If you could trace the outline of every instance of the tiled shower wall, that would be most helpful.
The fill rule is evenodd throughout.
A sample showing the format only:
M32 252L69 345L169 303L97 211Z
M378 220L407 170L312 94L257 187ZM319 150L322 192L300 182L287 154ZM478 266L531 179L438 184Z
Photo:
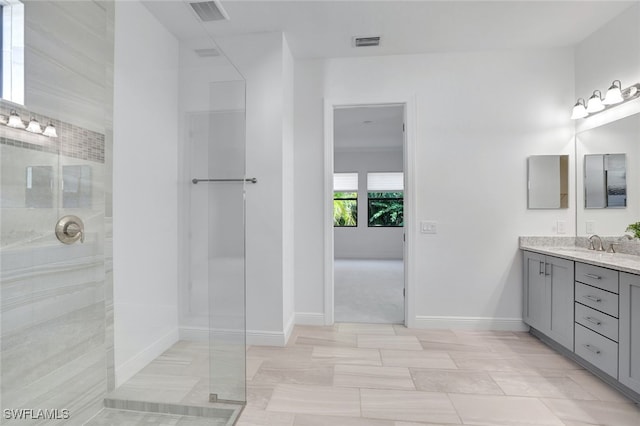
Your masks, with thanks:
M58 130L59 138L52 139L0 126L0 146L2 207L0 217L0 230L2 234L0 301L1 376L0 405L2 409L68 409L70 417L64 424L82 424L102 407L105 394L113 387L113 290L112 267L112 173L113 57L114 5L112 1L25 1L25 108L0 101L0 112L6 115L10 109L16 109L26 121L32 114L45 126L50 119ZM91 195L89 204L81 207L65 207L60 187L64 166L87 166L91 171ZM44 166L52 169L52 205L44 209L25 206L25 166ZM53 231L56 220L65 214L75 214L84 220L87 233L85 243L66 246L56 240ZM40 421L22 421L17 424L44 424ZM3 415L0 424L14 424Z

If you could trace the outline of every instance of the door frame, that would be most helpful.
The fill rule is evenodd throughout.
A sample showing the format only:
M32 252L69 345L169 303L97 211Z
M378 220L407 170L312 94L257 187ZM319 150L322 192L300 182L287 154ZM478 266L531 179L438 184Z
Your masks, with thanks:
M324 106L324 321L325 325L334 325L334 238L333 215L333 184L334 162L334 110L338 108L373 106L395 105L404 107L404 122L405 126L403 154L404 158L404 233L405 237L404 248L404 254L405 326L409 328L415 327L415 311L414 302L415 286L413 260L415 251L416 219L415 167L416 107L415 95L405 97L375 97L371 98L361 97L350 99L324 99Z

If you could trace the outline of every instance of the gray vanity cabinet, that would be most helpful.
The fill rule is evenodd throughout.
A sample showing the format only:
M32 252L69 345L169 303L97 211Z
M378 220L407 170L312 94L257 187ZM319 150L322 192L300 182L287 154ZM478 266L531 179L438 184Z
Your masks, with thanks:
M619 381L636 392L640 393L640 276L621 272L620 275L619 338Z
M524 251L524 310L523 314L524 322L572 351L574 347L574 261L553 257L531 252Z

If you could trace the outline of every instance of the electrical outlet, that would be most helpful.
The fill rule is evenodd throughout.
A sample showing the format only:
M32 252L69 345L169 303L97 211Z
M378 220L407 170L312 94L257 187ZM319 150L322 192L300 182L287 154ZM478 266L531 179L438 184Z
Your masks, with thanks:
M585 224L585 232L588 234L594 234L595 232L595 221L586 221Z
M421 223L420 230L421 228L421 233L426 234L437 234L437 222L433 221L422 221Z
M557 221L557 226L556 230L557 234L566 234L566 221Z

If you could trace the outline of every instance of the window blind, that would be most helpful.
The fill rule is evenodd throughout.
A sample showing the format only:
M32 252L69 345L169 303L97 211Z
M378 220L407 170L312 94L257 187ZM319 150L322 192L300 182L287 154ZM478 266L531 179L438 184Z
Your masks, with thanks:
M334 191L341 192L349 192L358 190L358 173L334 173Z
M367 173L367 190L370 192L383 192L387 191L392 192L404 190L404 176L403 172L383 172L379 173Z

